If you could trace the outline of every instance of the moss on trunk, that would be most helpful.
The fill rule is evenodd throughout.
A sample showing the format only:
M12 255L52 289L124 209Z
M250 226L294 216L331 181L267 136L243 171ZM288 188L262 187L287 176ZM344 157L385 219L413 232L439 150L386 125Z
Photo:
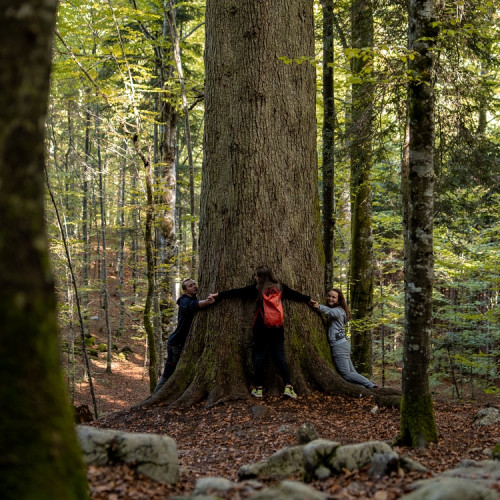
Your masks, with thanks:
M88 496L85 472L74 430L72 414L67 399L58 356L58 331L56 319L56 298L48 261L48 246L44 223L44 122L49 84L52 36L57 4L55 0L24 1L6 0L0 12L0 312L0 404L2 411L0 422L0 482L2 486L2 498L27 500L82 499Z
M352 46L368 53L363 57L354 57L351 62L352 72L360 78L360 82L352 85L352 105L351 122L349 127L350 139L351 179L351 247L350 270L350 292L349 297L352 316L351 330L352 348L352 360L358 371L370 377L372 373L372 327L371 323L373 307L373 247L372 224L372 188L371 184L373 119L374 84L365 72L365 67L370 66L372 62L368 49L373 47L373 6L371 0L353 0L351 7Z
M408 398L403 395L401 399L401 415L400 432L396 440L395 444L401 446L407 446L417 448L421 448L425 447L430 443L435 443L438 439L437 429L434 417L433 402L430 395L426 395L419 399Z

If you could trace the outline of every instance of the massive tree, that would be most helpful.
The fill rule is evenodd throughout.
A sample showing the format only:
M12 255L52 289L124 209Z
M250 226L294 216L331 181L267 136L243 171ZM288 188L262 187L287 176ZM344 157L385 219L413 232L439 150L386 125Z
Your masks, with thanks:
M410 81L408 91L409 141L408 149L407 186L403 191L408 200L405 215L405 254L407 261L405 268L405 311L401 414L401 425L398 440L400 444L416 447L425 447L428 443L438 441L432 399L429 389L428 370L430 359L430 339L432 327L433 244L434 158L434 60L432 48L435 37L433 0L409 0L409 48L416 54L409 64Z
M322 244L319 223L317 179L315 105L315 71L308 59L314 57L313 0L278 0L271 2L208 0L206 10L206 83L205 102L206 108L200 230L200 294L251 284L255 266L263 264L270 266L280 279L292 288L319 298L323 290ZM209 405L222 400L247 397L251 374L251 325L255 304L230 299L199 312L174 375L149 401L188 405L206 398ZM345 383L333 370L323 328L318 316L304 304L285 303L286 350L293 384L300 395L316 387L326 391L358 395L367 390ZM266 389L271 391L279 389L279 380L274 370L269 370Z
M44 120L47 104L51 56L51 43L58 0L34 0L21 2L6 0L0 12L0 279L0 375L2 382L0 390L0 403L3 410L0 426L0 478L3 498L20 499L82 499L87 497L87 485L59 363L55 292L48 264L48 248L44 222Z

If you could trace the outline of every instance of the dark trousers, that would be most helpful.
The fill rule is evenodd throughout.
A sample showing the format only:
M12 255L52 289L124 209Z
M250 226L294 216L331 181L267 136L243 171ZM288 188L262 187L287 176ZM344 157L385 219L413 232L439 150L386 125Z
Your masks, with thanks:
M269 355L270 355L278 368L285 385L290 384L290 377L288 365L286 361L284 343L284 327L268 328L262 325L256 325L253 330L253 344L254 366L254 382L257 387L263 386Z
M157 392L161 386L163 386L170 377L174 372L182 352L183 346L173 346L169 344L167 346L167 357L163 373L153 393L153 394Z

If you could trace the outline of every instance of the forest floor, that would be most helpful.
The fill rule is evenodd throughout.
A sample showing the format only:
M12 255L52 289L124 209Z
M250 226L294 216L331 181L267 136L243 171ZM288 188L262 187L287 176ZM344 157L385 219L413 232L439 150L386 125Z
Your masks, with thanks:
M147 409L133 409L129 407L146 399L149 393L147 371L144 367L144 342L132 335L117 339L119 349L127 345L132 351L126 360L113 357L112 374L105 374L106 363L105 352L91 361L94 385L100 417L89 425L135 432L166 434L176 440L181 468L180 481L174 486L161 484L142 475L123 465L113 465L102 467L88 466L88 477L92 500L107 500L140 499L157 500L192 494L196 480L203 477L216 476L236 481L238 467L266 458L283 447L297 444L296 432L301 423L310 422L321 438L339 442L343 445L381 439L390 444L399 431L399 410L395 408L376 408L372 398L347 399L316 393L293 400L268 396L259 401L249 396L248 400L229 403L207 408L202 403L182 412L159 406ZM473 424L477 410L486 406L499 406L499 397L477 394L474 401L451 401L437 395L435 401L435 414L439 435L439 443L422 450L395 448L396 452L406 455L416 460L428 469L427 473L396 474L377 481L371 480L365 470L345 473L337 477L312 483L313 487L328 494L334 500L366 499L393 500L403 496L415 480L432 476L457 465L463 459L482 460L486 458L484 450L492 447L500 438L500 425L476 428ZM73 404L92 406L87 383L80 381L75 387ZM226 498L245 498L245 491L233 491ZM260 410L260 417L253 417L256 405Z

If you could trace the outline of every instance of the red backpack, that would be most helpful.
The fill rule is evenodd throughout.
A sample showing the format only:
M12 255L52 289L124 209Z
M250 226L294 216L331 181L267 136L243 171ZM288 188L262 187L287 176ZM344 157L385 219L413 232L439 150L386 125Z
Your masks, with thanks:
M267 327L279 327L283 325L284 317L282 302L282 295L281 291L273 287L272 287L265 290L263 294L263 309L264 325Z

